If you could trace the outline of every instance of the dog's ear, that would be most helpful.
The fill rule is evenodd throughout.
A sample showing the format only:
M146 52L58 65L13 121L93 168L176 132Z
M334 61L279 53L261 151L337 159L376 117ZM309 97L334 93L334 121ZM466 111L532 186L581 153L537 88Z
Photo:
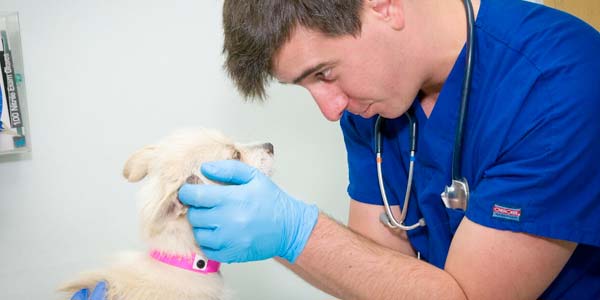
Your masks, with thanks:
M154 158L157 147L153 145L147 146L137 151L132 155L130 157L125 164L123 171L123 175L127 180L131 182L135 182L139 181L144 178L147 174L149 166L150 161Z
M187 207L183 205L179 199L175 195L174 201L163 201L160 209L161 213L157 215L158 220L159 219L167 218L173 216L178 217L186 215L187 211ZM187 177L185 182L189 184L205 184L199 176L193 174ZM153 223L157 223L156 221Z
M191 184L202 184L204 183L200 177L194 174L193 174L186 178L186 183Z
M169 215L182 216L186 214L187 213L187 209L176 197L176 201L173 201L169 203L167 208L165 211L167 216ZM193 174L188 177L187 177L185 182L189 184L204 184L204 183L200 177L196 175Z

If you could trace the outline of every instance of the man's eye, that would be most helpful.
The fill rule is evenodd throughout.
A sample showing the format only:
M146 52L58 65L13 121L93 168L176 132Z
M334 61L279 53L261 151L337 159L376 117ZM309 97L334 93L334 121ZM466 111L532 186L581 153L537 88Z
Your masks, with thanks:
M329 81L332 80L331 71L331 69L328 69L321 71L315 74L316 78L319 80L325 81Z

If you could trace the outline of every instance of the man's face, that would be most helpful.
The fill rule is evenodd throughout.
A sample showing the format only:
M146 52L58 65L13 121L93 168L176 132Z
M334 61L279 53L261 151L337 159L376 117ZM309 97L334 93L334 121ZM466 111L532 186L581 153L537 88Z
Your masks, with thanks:
M367 13L364 17L361 34L356 37L348 35L333 38L299 26L287 43L283 45L274 60L274 75L282 83L298 84L308 89L326 119L336 121L340 119L344 110L369 118L377 114L390 118L400 117L410 107L423 81L423 70L419 70L418 54L407 55L416 52L410 49L411 40L408 35L391 28L386 23Z

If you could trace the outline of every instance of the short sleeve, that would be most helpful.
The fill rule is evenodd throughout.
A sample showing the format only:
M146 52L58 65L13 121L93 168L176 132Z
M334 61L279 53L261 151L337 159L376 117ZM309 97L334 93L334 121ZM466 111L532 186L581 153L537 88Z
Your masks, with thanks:
M359 118L347 112L345 112L340 121L347 153L349 183L347 189L349 196L353 199L362 202L372 204L381 204L381 199L378 188L375 158L375 154L373 142L373 131L375 118L367 119Z
M470 220L489 227L526 233L596 246L600 246L600 144L600 122L596 121L600 113L600 81L597 73L592 75L591 70L600 70L600 66L574 66L569 70L573 74L545 73L536 83L511 124L504 124L511 128L504 145L495 162L487 168L472 190L466 215Z

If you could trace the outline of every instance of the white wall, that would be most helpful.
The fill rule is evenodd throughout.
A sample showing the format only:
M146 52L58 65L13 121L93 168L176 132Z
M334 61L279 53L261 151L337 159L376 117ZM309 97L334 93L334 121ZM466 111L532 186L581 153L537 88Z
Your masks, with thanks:
M307 93L299 88L274 86L270 89L271 99L264 105L249 103L244 104L222 71L221 1L190 0L168 1L144 0L0 0L0 11L19 11L20 15L33 153L22 156L0 157L0 299L58 299L54 289L61 282L82 270L101 265L104 260L116 251L133 248L143 249L138 237L135 196L139 185L125 183L120 174L123 163L134 150L153 142L177 128L195 126L218 128L241 141L269 140L275 144L277 161L275 181L296 197L318 203L322 209L342 221L346 220L347 210L345 154L338 124L325 121ZM228 284L237 294L236 299L324 299L325 295L306 284L273 261L224 266L224 275Z

